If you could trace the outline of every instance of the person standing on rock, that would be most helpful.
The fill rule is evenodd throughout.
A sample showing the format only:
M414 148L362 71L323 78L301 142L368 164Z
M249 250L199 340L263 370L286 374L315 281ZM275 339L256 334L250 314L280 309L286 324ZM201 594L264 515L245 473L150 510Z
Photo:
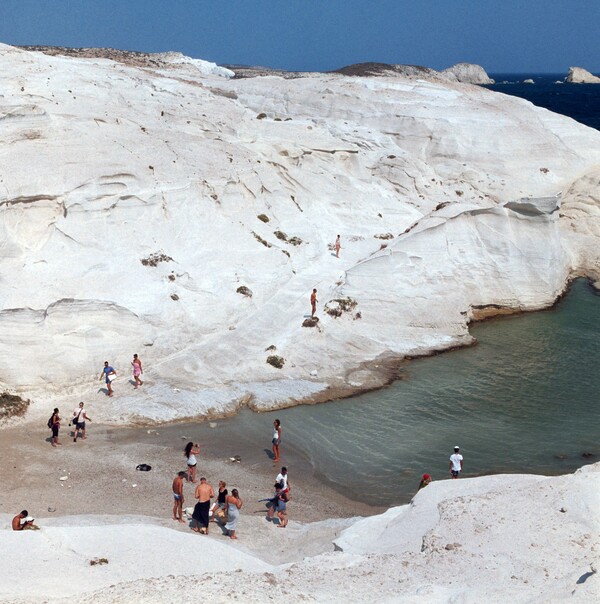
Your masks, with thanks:
M184 500L183 491L183 479L187 473L184 471L180 471L175 478L172 485L173 495L174 499L173 514L173 519L183 523L182 513Z
M135 389L136 389L143 384L139 376L143 373L141 360L139 358L137 354L133 354L133 360L131 364L133 368L133 374L135 382Z
M86 439L86 427L85 420L92 421L86 413L84 407L84 402L79 402L79 408L74 410L73 414L72 423L74 426L74 442L77 442L78 435L81 430L82 435L82 439Z
M311 316L313 319L316 313L316 306L318 301L317 298L317 290L315 287L312 292L310 300L311 304Z
M340 236L338 233L335 243L335 247L336 257L339 258L339 252L341 248Z
M108 361L105 361L103 370L100 376L100 380L104 379L107 386L108 394L109 398L113 396L113 392L111 382L117 376L116 372L112 366L110 366Z
M459 453L460 449L457 445L454 448L454 454L451 455L450 458L449 470L451 474L453 479L458 479L463 467L463 456Z

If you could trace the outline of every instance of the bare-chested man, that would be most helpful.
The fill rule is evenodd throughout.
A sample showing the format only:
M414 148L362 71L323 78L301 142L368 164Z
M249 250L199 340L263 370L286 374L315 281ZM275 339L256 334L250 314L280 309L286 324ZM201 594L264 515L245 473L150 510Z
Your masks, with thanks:
M311 305L311 317L314 317L316 312L316 306L318 301L317 298L317 290L315 287L312 292L310 299Z
M28 510L23 510L22 512L14 517L12 521L12 531L19 531L32 528L34 527L33 523L33 519L28 519Z
M185 523L182 517L182 512L184 500L183 491L183 479L186 475L186 471L180 471L173 481L172 489L174 498L173 515L173 519L177 520L181 523Z
M208 534L210 503L210 499L216 497L212 485L208 484L205 477L200 478L200 484L196 487L195 496L198 501L194 509L193 515L192 517L196 524L197 528L192 527L192 530L204 534Z

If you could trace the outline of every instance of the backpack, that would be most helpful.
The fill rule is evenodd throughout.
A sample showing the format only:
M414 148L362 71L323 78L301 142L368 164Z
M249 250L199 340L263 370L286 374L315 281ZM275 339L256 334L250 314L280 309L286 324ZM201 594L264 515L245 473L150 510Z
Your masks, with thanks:
M52 414L52 415L49 419L47 423L48 428L51 429L52 429L54 422L53 423L54 414Z

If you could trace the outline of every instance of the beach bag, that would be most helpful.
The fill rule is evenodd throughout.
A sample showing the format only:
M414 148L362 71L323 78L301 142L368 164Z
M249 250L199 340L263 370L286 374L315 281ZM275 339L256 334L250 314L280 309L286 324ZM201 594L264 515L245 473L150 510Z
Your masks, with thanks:
M111 374L107 376L109 377L108 378L109 382L113 382L116 379L117 375L115 374Z
M140 464L136 466L136 470L141 471L149 471L151 470L151 466L147 464Z
M222 523L226 523L227 521L227 514L225 510L221 508L220 508L216 510L215 516L218 521Z

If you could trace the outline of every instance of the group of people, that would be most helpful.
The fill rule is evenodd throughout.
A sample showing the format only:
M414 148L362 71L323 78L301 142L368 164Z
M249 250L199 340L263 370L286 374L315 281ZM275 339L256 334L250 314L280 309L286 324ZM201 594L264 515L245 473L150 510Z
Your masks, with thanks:
M281 467L281 472L277 475L275 485L274 483L275 492L272 498L267 499L268 503L267 520L273 520L276 513L279 521L278 528L284 528L288 525L287 505L291 498L291 486L288 475L287 467Z
M86 413L83 402L80 402L78 408L74 410L73 415L70 420L73 427L73 440L75 443L80 435L83 440L86 438L86 420L91 422L92 420ZM59 440L59 435L61 424L61 419L59 409L55 408L48 422L48 427L52 432L51 443L54 448L63 445ZM116 370L106 360L100 376L100 380L105 380L107 388L107 393L109 397L113 396L112 382L116 378L117 374ZM143 384L140 377L143 372L142 363L137 354L134 354L131 364L133 368L133 374L136 389Z
M117 376L116 370L110 365L108 361L104 361L104 366L100 375L100 381L104 380L106 384L108 397L112 397L114 393L112 387L112 383ZM133 374L135 385L135 389L138 389L143 383L140 377L143 373L142 364L141 360L137 354L134 354L131 363L133 370Z
M460 451L460 447L455 445L454 449L454 453L450 456L449 471L452 479L458 479L463 468L463 457ZM432 482L432 478L429 474L425 473L423 475L419 485L418 490L420 490Z
M219 481L218 491L216 495L212 485L208 483L206 477L201 477L198 484L196 479L197 471L197 460L196 455L200 455L200 448L198 444L190 441L185 445L184 452L187 463L187 471L179 471L173 481L172 487L174 500L173 511L173 519L183 523L183 511L184 495L183 491L184 479L191 483L197 484L193 498L198 500L194 508L192 516L192 530L200 534L208 535L210 522L219 521L222 525L226 535L233 539L237 539L236 533L238 521L243 502L236 487L229 494L225 481ZM216 496L216 501L211 502Z
M84 402L80 402L78 407L73 411L73 415L70 420L70 423L73 427L73 441L76 443L79 435L84 439L86 438L86 421L92 421L85 411ZM55 408L51 416L48 421L48 426L52 432L51 443L53 447L63 446L59 439L59 435L61 423L59 408Z

